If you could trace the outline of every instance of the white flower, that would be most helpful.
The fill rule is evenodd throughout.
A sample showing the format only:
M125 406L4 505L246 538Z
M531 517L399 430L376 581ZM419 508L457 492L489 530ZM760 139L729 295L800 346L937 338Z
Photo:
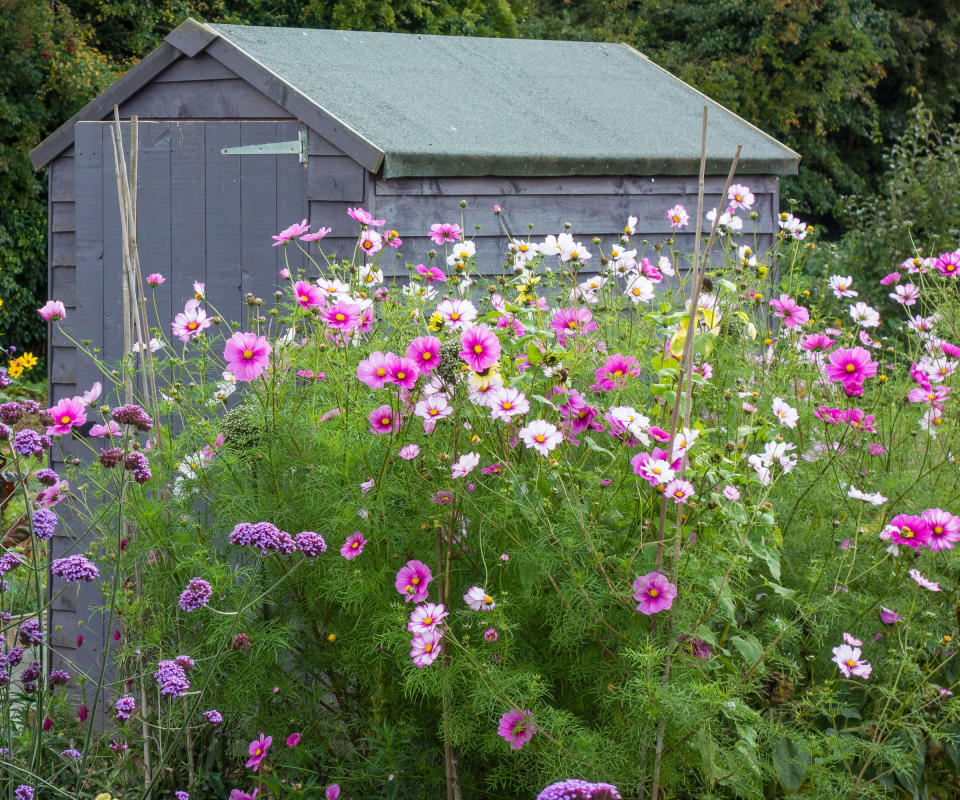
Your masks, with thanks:
M476 254L476 249L473 241L468 240L460 242L457 242L452 245L452 251L446 260L447 264L452 267L459 263L465 262Z
M863 302L858 302L849 308L849 314L853 320L863 327L877 327L880 323L880 317L877 311Z
M484 589L479 586L472 586L463 597L466 604L474 611L485 611L494 609L496 604L491 596L486 593Z
M323 292L323 296L333 303L341 299L350 299L350 288L348 284L336 278L331 279L323 278L319 278L316 284L319 289ZM369 271L370 267L363 268Z
M723 236L725 232L734 232L742 230L743 226L743 220L732 213L732 209L729 209L722 213L717 224L717 233ZM708 220L713 223L717 215L717 210L713 209L706 214Z
M673 458L685 454L692 446L701 433L698 429L683 428L675 435L671 452Z
M758 262L756 255L752 248L747 245L738 246L738 258L741 265L744 266L755 267Z
M476 452L471 452L461 456L452 466L451 478L456 479L464 477L472 471L479 464L480 456Z
M563 434L551 423L538 418L520 430L518 435L528 448L532 448L545 457L563 440Z
M773 414L778 417L781 426L792 428L796 428L799 417L798 411L785 402L782 398L774 397L772 405Z
M382 284L384 280L382 270L378 269L373 265L363 265L360 269L358 275L360 286L378 286Z
M529 403L524 394L518 389L507 387L501 387L494 391L488 398L488 403L491 410L491 419L502 419L508 422L515 416L522 415L529 411Z
M663 275L672 276L675 274L675 270L668 256L661 256L658 263L658 269Z
M637 274L628 278L628 284L625 291L626 296L635 304L651 302L655 296L655 291L653 283L645 276Z
M427 301L431 301L437 297L437 292L426 283L410 283L403 286L401 291L405 296L422 299Z
M858 292L851 289L853 280L851 276L845 276L833 275L828 280L828 285L839 300L846 297L854 297L858 296Z
M561 250L560 255L562 261L567 262L574 260L585 261L593 256L582 242L575 242L571 239Z

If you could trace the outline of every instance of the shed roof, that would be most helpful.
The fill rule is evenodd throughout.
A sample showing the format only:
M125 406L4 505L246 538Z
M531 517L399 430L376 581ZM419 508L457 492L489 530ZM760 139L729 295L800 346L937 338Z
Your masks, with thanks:
M165 45L191 57L204 49L367 167L387 178L407 176L520 176L694 174L698 171L702 106L708 105L708 173L725 173L737 144L743 144L739 172L754 174L795 174L800 155L659 67L633 48L622 44L509 39L204 24L189 19L168 36ZM101 119L112 87L30 153L38 167L56 157L56 134L80 119ZM126 97L158 73L144 69L142 80L133 75L151 56L124 76ZM172 55L157 59L156 64L168 62Z

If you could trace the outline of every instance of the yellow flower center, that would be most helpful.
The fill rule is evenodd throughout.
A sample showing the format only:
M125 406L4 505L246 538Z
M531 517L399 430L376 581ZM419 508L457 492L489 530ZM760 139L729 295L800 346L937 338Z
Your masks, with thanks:
M406 375L404 371L398 371L396 376L398 380L404 380Z
M385 369L381 367L376 370L376 375L379 377L383 377L387 374Z
M352 549L356 549L359 547L359 543L358 541L354 541L351 546Z
M433 643L427 643L424 647L424 652L428 653L432 652L433 647Z
M422 358L424 361L428 361L432 359L433 355L431 352L427 351L422 354Z
M429 412L430 416L434 416L438 414L438 410L435 408L430 408L428 414Z
M190 330L195 330L198 326L197 322L191 321L192 322L188 323L187 328Z
M339 322L343 322L345 320L345 316L343 313L339 312L335 315L335 320Z
M933 533L936 535L940 535L944 532L942 526L936 525L933 529Z
M478 344L474 345L473 350L476 354L481 354L483 351L483 347L481 344Z
M845 663L850 668L852 668L856 666L856 661L852 659L847 659Z
M305 303L309 302L309 298L306 294L302 294L300 295L299 296L301 301Z
M545 441L545 437L541 434L539 434L534 437L535 439L538 443L542 443Z
M659 596L659 590L655 589L656 588L651 588L648 592L648 596L651 598L655 598Z
M381 424L385 426L389 425L390 421L390 417L385 416L381 418Z
M253 356L253 352L252 350L248 348L243 351L243 358L248 360L252 358Z
M851 373L855 371L856 370L856 366L852 363L848 363L845 368L846 373Z
M70 423L72 418L68 415L63 415L61 418L61 424L65 425Z
M509 410L513 407L510 401L504 401L500 407L504 410Z
M493 598L489 595L485 595L483 599L483 603L485 604L489 604L493 602Z
M570 320L568 324L568 327L572 329L576 329L578 324L576 320Z
M455 321L459 320L460 316L457 312L452 312L450 316L451 320Z
M428 625L434 624L433 623L433 618L429 616L428 616L423 619L423 624Z
M415 576L415 577L411 578L411 583L413 586L417 586L420 582L420 578Z

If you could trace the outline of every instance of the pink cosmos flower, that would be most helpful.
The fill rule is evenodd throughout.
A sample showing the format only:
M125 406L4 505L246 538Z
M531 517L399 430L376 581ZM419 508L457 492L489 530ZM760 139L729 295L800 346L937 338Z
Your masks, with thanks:
M653 487L664 485L674 480L675 475L674 466L664 456L663 451L659 451L663 456L659 457L645 452L639 453L631 459L631 464L635 473L645 479ZM679 458L675 467L679 469Z
M226 343L223 355L227 363L227 369L234 373L236 380L246 382L254 380L266 369L272 349L266 338L251 332L235 332Z
M357 378L371 389L383 388L391 379L387 371L387 361L390 354L385 354L379 351L373 351L368 358L363 360L357 365Z
M118 436L122 435L122 430L118 424L112 420L108 420L107 425L98 424L94 425L90 428L89 435L97 437L114 436Z
M205 283L194 281L193 286L195 294L194 297L197 300L201 300L205 299Z
M359 242L359 247L368 257L374 255L382 249L383 245L383 238L379 232L371 229L366 229L361 235Z
M891 625L900 620L901 618L896 612L884 606L881 606L881 612L880 617L883 624Z
M494 364L501 355L501 344L495 333L485 326L472 326L464 330L461 335L461 343L462 349L459 355L470 367L474 372L481 373Z
M282 231L278 234L271 237L274 240L273 247L284 245L288 242L297 238L308 231L310 226L305 218L299 223L294 223Z
M832 649L834 656L833 660L838 666L845 678L858 677L866 679L870 677L872 666L861 658L861 651L859 647L853 647L847 644L842 644Z
M297 746L301 740L301 734L298 732L296 732L287 737L286 744L287 746L292 748Z
M685 503L687 499L694 495L694 486L688 481L679 479L675 479L667 484L664 490L664 496L673 500L677 504Z
M69 433L72 428L83 425L86 421L85 407L81 398L76 397L62 399L48 410L53 420L53 425L47 427L46 434L59 436Z
M414 634L419 634L431 632L438 628L449 614L442 605L428 602L415 607L411 613L407 631Z
M815 352L826 351L836 342L824 334L819 333L815 334L810 334L804 337L801 341L801 347L806 350Z
M164 276L158 273L152 273L146 277L146 281L150 286L155 287L161 285L165 282Z
M942 591L938 583L927 579L916 569L910 569L908 572L909 576L920 586L931 591L937 592Z
M416 364L418 372L422 375L429 375L440 362L440 354L441 342L438 338L431 336L417 337L409 343L406 352L406 357Z
M427 434L432 433L438 421L447 417L453 413L453 408L448 401L445 395L441 393L436 393L418 401L414 408L414 414L424 420L424 429Z
M364 547L367 542L361 532L357 531L347 537L344 544L341 548L340 552L343 557L348 560L352 560L361 554Z
M200 299L193 298L186 303L183 312L177 314L171 324L173 334L183 342L187 342L198 337L202 332L212 324L212 320L208 318L204 309L200 307Z
M920 296L920 289L911 283L901 285L897 285L894 291L888 294L889 298L905 306L912 306L917 302Z
M563 440L563 434L551 423L541 419L536 419L519 431L518 436L525 444L527 448L532 448L545 457Z
M439 267L434 266L428 267L423 264L418 264L414 267L427 283L442 282L446 282L447 277Z
M368 420L370 424L370 432L377 434L385 434L393 432L399 429L399 420L390 406L385 404L373 410L368 416Z
M376 227L379 227L385 224L385 220L374 219L372 215L364 209L358 207L356 208L348 208L347 213L351 218L363 225L368 225Z
M884 276L880 281L880 285L886 286L897 283L900 280L901 276L899 272L891 272Z
M775 316L783 318L785 328L791 328L803 325L809 320L809 313L806 308L797 304L797 302L788 295L784 293L778 298L768 302L775 310Z
M340 796L341 792L340 788L338 784L330 784L325 790L325 800L338 800Z
M405 597L406 602L420 603L427 599L429 588L429 584L433 579L432 574L428 566L419 560L411 560L396 573L395 584L396 590Z
M400 448L398 452L399 457L405 460L411 460L417 457L421 451L417 444L409 444Z
M651 572L636 579L633 584L633 597L637 604L637 611L649 616L671 608L674 600L677 595L677 588L665 576L658 572Z
M673 230L680 230L688 225L690 217L683 205L677 204L666 211L666 216Z
M724 486L723 492L722 492L725 498L731 501L735 501L739 499L741 495L739 491L736 487L731 485Z
M98 381L93 383L90 389L82 393L81 399L86 406L94 406L101 395L102 391L102 384Z
M436 629L416 634L411 641L411 647L410 656L415 666L419 668L423 668L433 663L442 650L441 633Z
M501 419L509 423L515 416L526 414L530 408L529 403L522 391L511 387L502 387L492 392L488 403L491 410L491 418L495 420Z
M889 525L891 540L898 545L905 545L917 549L926 545L930 534L929 525L922 517L904 514L900 514L891 519Z
M346 333L352 332L360 324L362 308L341 298L334 305L327 308L322 312L321 317L328 327L334 330Z
M597 384L601 391L609 391L615 388L621 388L625 385L628 378L638 376L641 370L636 358L618 353L607 358L603 366L594 371Z
M876 431L874 415L868 415L859 408L849 408L844 410L839 414L838 421L846 422L853 428L865 432L875 433Z
M258 738L250 742L248 749L250 758L246 764L247 767L251 767L255 772L258 771L261 761L265 758L266 750L272 745L272 737L266 736L261 732Z
M398 356L390 352L386 358L386 369L389 380L397 385L406 389L413 388L419 376L419 365L410 358Z
M38 314L46 321L56 321L66 318L66 310L63 302L58 300L48 300L42 307L38 309Z
M531 739L537 731L532 721L532 711L513 709L502 716L499 722L497 733L509 743L512 750L519 750Z
M844 632L842 636L844 643L854 647L861 647L863 644L862 640L858 639L848 632Z
M456 479L463 478L479 465L480 455L474 452L470 452L461 456L452 466L451 471L451 479Z
M295 284L294 291L297 302L303 309L310 309L321 305L324 301L323 293L317 286L305 281L299 281Z
M431 225L431 230L428 237L438 245L441 245L447 242L454 242L462 239L463 232L459 225L454 223L435 223Z
M848 395L858 386L862 387L865 380L876 375L878 363L871 360L869 352L860 346L848 349L841 348L830 353L825 370L826 377L833 382L840 382Z
M939 256L933 266L944 278L954 278L960 275L960 250L952 252L948 252Z
M589 309L582 307L562 309L556 311L551 323L551 327L556 333L560 342L565 342L567 337L580 335L598 328L597 324L593 319L592 314Z
M465 603L474 611L486 611L494 609L496 604L492 597L484 589L479 586L472 586L463 597Z
M785 426L789 428L796 428L799 419L799 415L798 411L781 398L775 397L772 403L772 410L774 414L779 420L781 426Z
M304 234L300 237L300 241L311 242L317 241L323 238L331 232L333 228L327 227L321 227L316 232Z
M747 186L739 184L734 184L729 187L727 194L730 207L750 210L755 201L754 195Z
M932 551L937 551L945 549L953 549L954 543L960 541L960 517L938 508L932 508L923 511L921 517L928 527L929 533L927 544Z

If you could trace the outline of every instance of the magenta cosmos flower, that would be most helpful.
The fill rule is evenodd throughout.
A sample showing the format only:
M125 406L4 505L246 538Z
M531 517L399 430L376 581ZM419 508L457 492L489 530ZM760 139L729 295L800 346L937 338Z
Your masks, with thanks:
M960 274L960 250L952 252L948 252L941 255L937 259L934 264L934 268L944 277L955 278Z
M581 307L558 309L551 322L551 327L563 342L567 336L575 336L597 329L597 324L593 319L592 314L589 309Z
M289 735L286 741L287 746L292 748L297 746L301 740L301 733L296 732Z
M416 364L418 370L421 375L428 375L440 362L440 353L441 343L438 338L431 336L415 338L407 347L406 354L407 358Z
M484 326L472 326L464 330L461 336L461 343L462 349L459 355L470 367L475 372L480 373L492 366L498 359L501 353L501 346L498 337L488 328Z
M310 309L319 306L324 300L323 294L320 288L306 281L299 281L295 284L294 291L297 302L303 309Z
M389 353L386 358L385 365L389 381L407 389L413 388L420 374L419 366L413 359Z
M921 516L923 520L927 524L929 533L927 544L932 551L938 551L944 549L952 549L955 543L960 540L960 517L938 508L924 510Z
M842 674L847 678L856 677L869 678L872 671L872 666L861 658L861 649L847 644L842 644L832 649L834 656L832 660L837 664Z
M363 360L357 365L357 378L371 389L383 388L391 379L387 369L387 364L390 354L385 354L380 351L373 351L368 358Z
M417 560L411 560L396 573L395 584L396 590L405 597L406 602L420 603L426 600L429 592L429 585L433 578L429 566Z
M399 420L394 413L391 407L385 404L373 410L368 416L368 420L370 424L369 430L375 434L387 434L398 430L399 426Z
M173 334L185 343L197 338L207 328L211 326L212 320L206 315L206 311L200 306L200 299L195 298L190 300L185 304L184 311L177 314L171 324Z
M441 245L447 242L456 242L462 238L462 230L458 224L452 223L435 223L431 225L431 230L428 237L438 245Z
M930 535L930 529L928 524L922 517L904 514L900 514L892 518L888 526L892 541L898 545L905 545L917 549L926 545Z
M441 632L437 630L432 630L416 634L411 641L411 647L410 656L415 666L419 668L423 668L433 663L442 650Z
M358 531L348 536L340 551L341 555L347 560L351 560L360 555L367 541L363 536L361 532Z
M518 750L534 736L536 729L532 721L532 711L513 709L502 716L499 722L497 733L509 743L511 749Z
M664 490L664 496L672 500L677 504L685 503L695 492L693 485L689 481L678 479L674 479L667 484Z
M227 369L233 372L237 381L251 381L258 377L268 365L272 349L266 338L251 332L236 332L226 343L223 355L227 363Z
M877 374L878 363L871 360L869 351L861 347L849 348L851 349L840 348L829 354L825 370L826 377L832 381L841 383L849 395L851 389L862 386L865 380Z
M38 314L46 321L56 321L66 318L65 304L61 301L48 300L42 307L38 309Z
M495 608L496 604L492 597L480 586L472 586L463 597L466 604L474 611L487 611Z
M165 281L164 275L157 273L152 273L146 277L146 281L150 286L155 287L162 285Z
M414 634L421 634L431 632L438 628L448 614L443 605L427 602L414 608L410 615L410 619L408 623L408 631Z
M809 319L809 312L805 307L801 306L792 298L785 293L780 295L779 299L770 300L770 304L775 310L775 316L783 318L785 328L791 328L805 324Z
M81 398L77 397L61 399L56 405L48 410L53 420L53 424L47 428L46 435L61 435L68 434L72 427L83 425L86 421L85 407Z
M342 299L334 305L324 310L321 317L328 327L334 330L346 333L354 330L361 323L362 310L359 306Z
M248 749L250 757L245 766L252 768L256 772L265 756L267 749L272 745L272 736L266 736L261 732L258 738L250 742Z
M633 585L634 590L633 594L634 600L638 603L637 608L639 612L649 616L671 608L674 600L677 595L677 588L665 576L658 572L651 572L636 579Z
M288 242L300 236L308 231L310 226L305 218L299 223L294 223L276 235L270 236L274 240L273 247L284 245Z

